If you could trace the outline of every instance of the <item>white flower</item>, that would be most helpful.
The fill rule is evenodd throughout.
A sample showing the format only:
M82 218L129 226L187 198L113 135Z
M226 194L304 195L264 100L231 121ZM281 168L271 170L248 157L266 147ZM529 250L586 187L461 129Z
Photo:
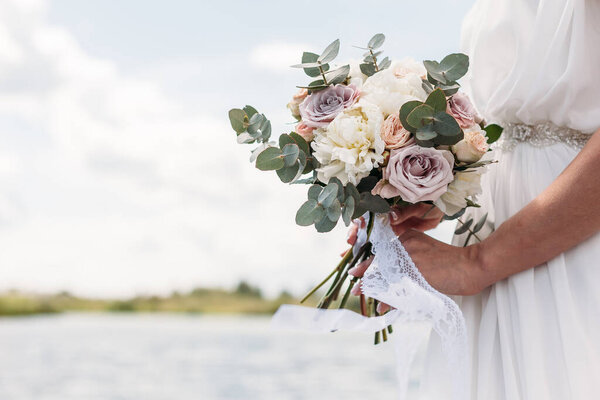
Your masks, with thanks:
M315 138L311 145L314 151L313 155L322 165L317 170L319 180L327 184L332 177L337 177L344 185L349 182L356 185L363 178L369 175L370 171L383 163L384 158L382 154L385 148L385 144L379 135L383 121L382 113L376 105L360 101L357 104L341 113L325 128L315 129Z
M365 81L368 77L360 70L360 61L354 61L349 63L350 67L349 76L349 84L353 84L359 89L361 89Z
M487 142L486 133L476 124L464 131L464 138L460 141L452 146L452 150L459 161L466 163L471 163L479 161L488 150L489 146Z
M449 184L446 192L437 200L434 203L439 209L447 215L454 215L467 206L466 198L475 196L481 193L481 176L484 171L484 168L478 168L478 169L461 172L456 173L453 181Z
M415 74L421 77L426 77L427 72L423 64L411 58L407 57L399 61L393 61L389 68L397 77L401 78L410 74Z
M369 77L365 82L361 90L363 99L378 106L384 114L386 116L399 112L401 106L406 102L414 100L425 101L427 96L422 86L422 81L420 76L415 73L409 73L399 78L390 67Z

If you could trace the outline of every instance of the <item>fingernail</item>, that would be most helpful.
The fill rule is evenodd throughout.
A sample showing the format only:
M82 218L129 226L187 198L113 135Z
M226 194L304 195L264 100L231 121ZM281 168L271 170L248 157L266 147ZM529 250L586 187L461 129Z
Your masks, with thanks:
M395 221L399 219L399 217L397 211L393 210L390 212L392 220Z
M360 285L360 282L358 282L358 283L354 285L351 291L351 294L355 296L359 296L363 293L362 292Z

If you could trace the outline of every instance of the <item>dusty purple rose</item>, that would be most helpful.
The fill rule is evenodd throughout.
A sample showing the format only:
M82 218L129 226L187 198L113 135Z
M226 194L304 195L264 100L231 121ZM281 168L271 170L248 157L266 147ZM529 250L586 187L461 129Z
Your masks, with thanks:
M405 201L412 203L429 200L433 202L446 192L448 184L454 180L453 173L454 157L450 151L427 148L416 145L412 145L398 150L392 150L389 162L383 171L383 178L375 187L372 192L384 198L391 198L399 196Z
M300 104L299 109L302 120L307 126L317 128L326 126L340 113L345 109L353 105L359 97L360 93L354 85L336 85L310 95Z
M454 95L449 99L447 107L447 113L453 116L462 128L465 129L470 127L481 120L479 116L478 116L476 111L468 96L459 92Z

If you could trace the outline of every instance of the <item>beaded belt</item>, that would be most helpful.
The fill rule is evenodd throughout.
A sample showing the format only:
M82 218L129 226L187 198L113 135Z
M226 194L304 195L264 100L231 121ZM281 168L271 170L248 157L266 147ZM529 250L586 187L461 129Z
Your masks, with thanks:
M514 149L517 144L525 142L536 147L543 147L559 143L563 143L578 149L582 149L585 145L591 136L590 134L585 134L577 130L558 126L550 122L540 123L541 124L532 125L509 123L504 125L504 131L498 143L497 147L505 151L510 151Z

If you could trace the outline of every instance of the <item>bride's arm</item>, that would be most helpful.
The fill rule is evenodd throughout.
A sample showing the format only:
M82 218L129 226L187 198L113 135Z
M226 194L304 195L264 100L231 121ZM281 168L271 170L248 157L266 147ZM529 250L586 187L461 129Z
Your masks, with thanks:
M592 136L584 148L551 185L519 212L505 222L493 233L478 246L478 255L482 287L488 286L511 275L543 263L553 258L580 243L600 230L600 130Z
M541 264L580 243L600 230L600 131L597 131L590 139L584 148L554 182L536 198L519 212L505 222L492 234L481 243L462 248L447 245L417 231L399 232L399 238L419 269L432 286L444 293L466 295L477 293L492 284L514 274Z

